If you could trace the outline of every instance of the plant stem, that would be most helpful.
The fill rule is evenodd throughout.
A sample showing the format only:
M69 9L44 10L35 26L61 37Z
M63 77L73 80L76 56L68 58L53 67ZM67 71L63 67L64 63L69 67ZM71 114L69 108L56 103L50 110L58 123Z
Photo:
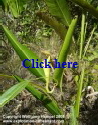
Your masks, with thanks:
M85 66L82 68L82 70L79 82L77 96L75 106L75 110L76 118L79 117L79 111L80 107L81 95L82 91L83 83L84 76ZM85 63L83 64L85 65Z
M83 12L82 17L81 27L81 31L80 36L81 34L80 43L80 54L79 58L81 59L82 58L83 46L84 42L84 38L85 32L84 34L85 28L85 14Z

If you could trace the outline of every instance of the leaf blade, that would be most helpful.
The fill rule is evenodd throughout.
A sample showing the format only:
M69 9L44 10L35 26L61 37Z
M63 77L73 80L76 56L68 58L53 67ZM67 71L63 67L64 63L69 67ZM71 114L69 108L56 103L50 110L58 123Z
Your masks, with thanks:
M60 19L63 24L67 26L69 26L71 22L71 15L67 4L66 0L45 0L46 3L49 8L50 12L53 16L55 16Z
M59 54L58 61L58 62L62 63L66 61L69 49L71 44L72 38L73 33L77 22L77 18L76 18L74 19L73 19L70 25L67 33L63 44L61 50ZM54 75L53 77L56 82L58 82L58 84L60 84L62 77L64 68L55 68Z
M23 81L13 86L9 89L1 96L0 97L0 107L2 107L8 102L14 98L26 87L29 82L30 81Z
M52 97L51 96L51 95L47 93L48 96L47 96L43 93L36 89L33 85L34 84L30 84L30 83L26 86L26 90L30 92L35 98L41 101L42 101L44 107L53 115L63 115L63 112L58 105L58 104L54 98ZM22 79L18 76L14 76L17 81L20 82L24 80Z
M34 52L30 50L25 46L24 46L18 42L15 36L14 35L6 26L2 25L3 28L7 37L8 37L9 41L16 52L19 56L22 61L25 59L34 59L34 60L38 59L38 62L41 62L41 58L40 60L39 58ZM29 71L38 77L41 77L41 80L45 81L45 77L44 70L41 68L27 68ZM32 64L31 60L30 62L29 60L27 63L26 61L26 66L31 66Z

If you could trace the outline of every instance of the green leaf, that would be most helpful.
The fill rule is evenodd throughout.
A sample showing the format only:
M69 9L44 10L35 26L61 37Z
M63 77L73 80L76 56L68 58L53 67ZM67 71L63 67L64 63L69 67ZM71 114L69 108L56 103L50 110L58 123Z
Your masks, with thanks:
M42 101L43 104L46 109L53 115L62 115L63 114L61 109L59 107L56 101L55 100L54 101L52 97L52 99L48 97L47 96L36 89L31 85L29 84L26 88L31 94L39 100Z
M75 110L74 106L71 106L70 117L70 125L77 125L77 121L76 117Z
M5 9L8 13L9 10L11 12L13 16L17 18L23 10L23 5L25 4L26 0L2 0L4 4L5 8Z
M67 4L66 0L45 0L46 3L49 8L49 10L52 15L57 17L57 18L61 20L61 21L64 25L69 26L71 22L71 16L68 5Z
M83 10L88 12L94 16L94 17L98 19L98 9L94 7L85 0L70 0L73 2L77 4L81 7L83 8Z
M63 113L61 109L59 107L57 102L51 95L47 93L47 96L43 93L36 89L33 85L34 84L30 84L30 83L26 86L26 90L27 90L37 99L41 101L42 101L44 107L53 115L63 115ZM16 80L21 82L22 81L24 80L22 79L18 76L13 76L17 79Z
M98 70L98 65L95 64L93 68L97 70Z
M15 97L27 86L30 81L23 81L15 85L9 89L1 96L0 97L0 107L2 107L11 100Z
M83 63L82 71L80 77L78 84L78 88L76 97L76 101L74 106L75 108L75 113L77 119L79 116L80 105L82 92L83 87L83 83L85 74L85 63Z
M58 58L58 62L62 63L61 64L66 61L69 50L71 45L73 33L74 33L74 30L77 22L77 18L76 18L74 19L73 19L70 25L67 33L63 44ZM54 75L54 79L57 83L58 81L58 84L60 84L62 77L64 68L55 68Z
M37 16L44 21L44 22L52 27L60 37L63 41L64 40L66 33L68 29L69 28L62 26L64 25L59 22L54 18L50 17L50 15L45 12L40 12L40 11L36 13Z
M2 26L8 39L9 39L9 41L14 49L17 53L22 61L25 59L34 59L34 60L38 59L38 62L41 62L41 58L40 60L39 58L34 52L30 50L25 46L19 43L14 35L7 27L3 25L4 26ZM32 73L38 77L40 78L41 76L41 80L45 81L45 76L43 68L27 68L30 72L31 70L31 74ZM27 61L25 65L28 66L32 66L32 62L31 61Z
M83 54L83 50L85 39L86 34L85 31L86 26L85 25L85 19L86 17L84 13L82 13L81 28L80 37L80 53L79 58L82 59Z

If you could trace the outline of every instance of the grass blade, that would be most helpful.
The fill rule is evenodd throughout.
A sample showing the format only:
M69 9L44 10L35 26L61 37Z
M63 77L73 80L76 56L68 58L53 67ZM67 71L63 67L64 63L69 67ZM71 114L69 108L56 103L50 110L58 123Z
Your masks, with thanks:
M94 26L93 31L92 29L91 34L86 45L84 50L84 54L83 57L85 57L87 50L89 46L91 40L93 36L94 32L97 27L98 26Z
M70 116L71 114L70 119L70 125L76 125L77 123L76 117L75 113L74 106L71 106L71 111Z
M75 110L76 118L79 117L79 112L80 106L81 96L83 85L83 81L85 72L83 71L85 71L85 67L83 67L82 70L79 82L77 95L76 100L75 106ZM84 64L85 64L85 63L84 62Z
M83 48L85 39L84 35L85 37L85 14L83 12L82 16L81 27L81 31L80 44L80 54L79 58L81 59L82 58L83 50Z

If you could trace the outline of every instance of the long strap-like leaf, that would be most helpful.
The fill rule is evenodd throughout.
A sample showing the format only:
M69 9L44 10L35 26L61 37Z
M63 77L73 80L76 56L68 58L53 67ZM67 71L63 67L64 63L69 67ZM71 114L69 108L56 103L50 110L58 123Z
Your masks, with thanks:
M18 42L18 41L14 35L6 26L2 25L2 26L7 37L12 46L19 56L22 61L26 59L30 59L28 60L33 59L36 61L37 58L39 63L40 61L41 63L41 59L39 59L39 58L34 52L30 50L25 46L24 46ZM32 62L30 61L26 61L25 65L28 67L29 66L31 66L30 68L26 68L30 71L32 72L30 73L32 73L38 77L42 78L40 79L44 81L45 81L45 76L43 68L32 68L32 64ZM34 65L35 67L35 62Z
M46 94L43 93L36 89L34 85L33 87L34 84L29 83L26 87L26 91L27 90L36 98L41 101L42 101L43 104L46 109L53 115L63 115L63 111L59 108L58 103L54 100L56 99L51 98L53 97L51 96L47 93L47 97ZM20 82L25 81L22 79L18 76L14 76L17 81Z
M66 61L66 60L68 53L69 50L71 45L72 37L72 36L74 32L75 27L77 22L77 18L73 19L70 25L67 33L62 47L58 58L58 62L62 63L61 64ZM63 72L64 68L55 68L54 75L54 80L58 82L58 84L60 84Z
M21 82L15 85L9 89L1 96L0 97L0 107L2 107L7 103L18 95L18 94L28 85L29 81L24 80L26 81L21 81Z

